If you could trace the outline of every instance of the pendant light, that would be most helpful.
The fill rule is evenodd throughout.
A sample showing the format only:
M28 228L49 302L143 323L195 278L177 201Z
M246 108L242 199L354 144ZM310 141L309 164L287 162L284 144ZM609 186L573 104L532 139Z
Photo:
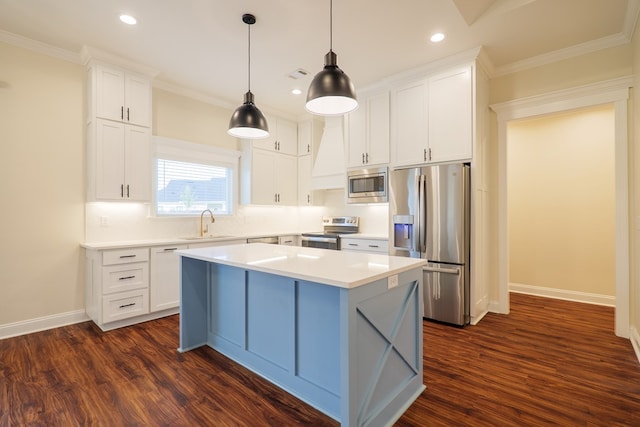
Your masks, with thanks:
M248 90L244 97L244 103L235 110L230 120L229 125L228 134L239 138L248 139L259 139L269 137L268 125L266 119L262 113L254 103L254 96L250 89L250 84L251 80L250 73L251 43L250 30L251 26L256 22L255 16L251 14L243 14L242 20L248 27Z
M332 8L333 1L330 1L330 51L325 55L324 62L324 69L316 75L309 86L305 108L311 113L325 116L342 115L354 110L358 105L354 86L350 79L337 65L337 56L332 49L332 17L333 13Z

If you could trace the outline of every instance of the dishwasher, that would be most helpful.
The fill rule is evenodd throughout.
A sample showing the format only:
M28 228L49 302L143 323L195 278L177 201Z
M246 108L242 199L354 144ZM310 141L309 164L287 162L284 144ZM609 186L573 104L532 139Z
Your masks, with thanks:
M274 244L278 244L279 240L277 236L274 236L270 237L263 237L249 238L247 239L247 243L259 243Z

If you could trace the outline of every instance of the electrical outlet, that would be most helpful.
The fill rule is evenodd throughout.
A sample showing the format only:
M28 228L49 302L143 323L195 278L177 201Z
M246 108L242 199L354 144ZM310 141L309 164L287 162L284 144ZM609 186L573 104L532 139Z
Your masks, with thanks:
M398 275L388 276L388 289L390 289L398 286Z

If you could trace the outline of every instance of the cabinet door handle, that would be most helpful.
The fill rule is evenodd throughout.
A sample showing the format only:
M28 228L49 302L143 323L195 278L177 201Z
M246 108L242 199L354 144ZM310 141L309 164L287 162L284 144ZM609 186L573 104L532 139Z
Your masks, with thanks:
M124 184L121 184L121 197L124 197Z
M132 255L124 255L119 257L120 259L129 258L134 258L137 256L134 254Z
M137 276L133 275L135 276L127 276L121 277L117 280L127 280L135 278Z
M310 144L307 144L307 153L310 153Z
M129 110L130 110L128 106L127 111L127 121L130 121L130 115Z
M423 161L427 161L427 150L425 147L423 154Z
M278 203L277 202L278 200L277 196L277 193L274 193L274 202Z
M134 306L137 304L135 303L131 303L127 304L124 304L119 306L119 308L124 308Z
M432 150L433 149L429 148L429 161L433 160L432 159Z
M127 189L127 198L131 197L130 196L130 187L128 183L126 187Z
M121 120L124 120L124 108L125 107L121 106Z
M368 164L369 160L369 156L367 152L366 154L366 164Z
M365 155L366 154L362 153L362 164L365 164Z
M310 196L308 193L307 198L307 203L310 204Z
M279 204L280 200L280 195L278 192L277 197L277 201Z

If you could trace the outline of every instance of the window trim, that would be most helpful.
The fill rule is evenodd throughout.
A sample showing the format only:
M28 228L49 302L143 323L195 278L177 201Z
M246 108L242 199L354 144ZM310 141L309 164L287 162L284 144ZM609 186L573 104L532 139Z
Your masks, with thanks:
M199 217L191 213L180 215L157 215L157 158L177 161L227 167L232 170L232 188L230 210L229 214L215 214L222 216L232 216L236 214L239 201L239 166L241 151L227 149L204 144L170 138L153 135L152 140L151 166L152 174L152 205L150 211L151 215L156 218L188 218Z

